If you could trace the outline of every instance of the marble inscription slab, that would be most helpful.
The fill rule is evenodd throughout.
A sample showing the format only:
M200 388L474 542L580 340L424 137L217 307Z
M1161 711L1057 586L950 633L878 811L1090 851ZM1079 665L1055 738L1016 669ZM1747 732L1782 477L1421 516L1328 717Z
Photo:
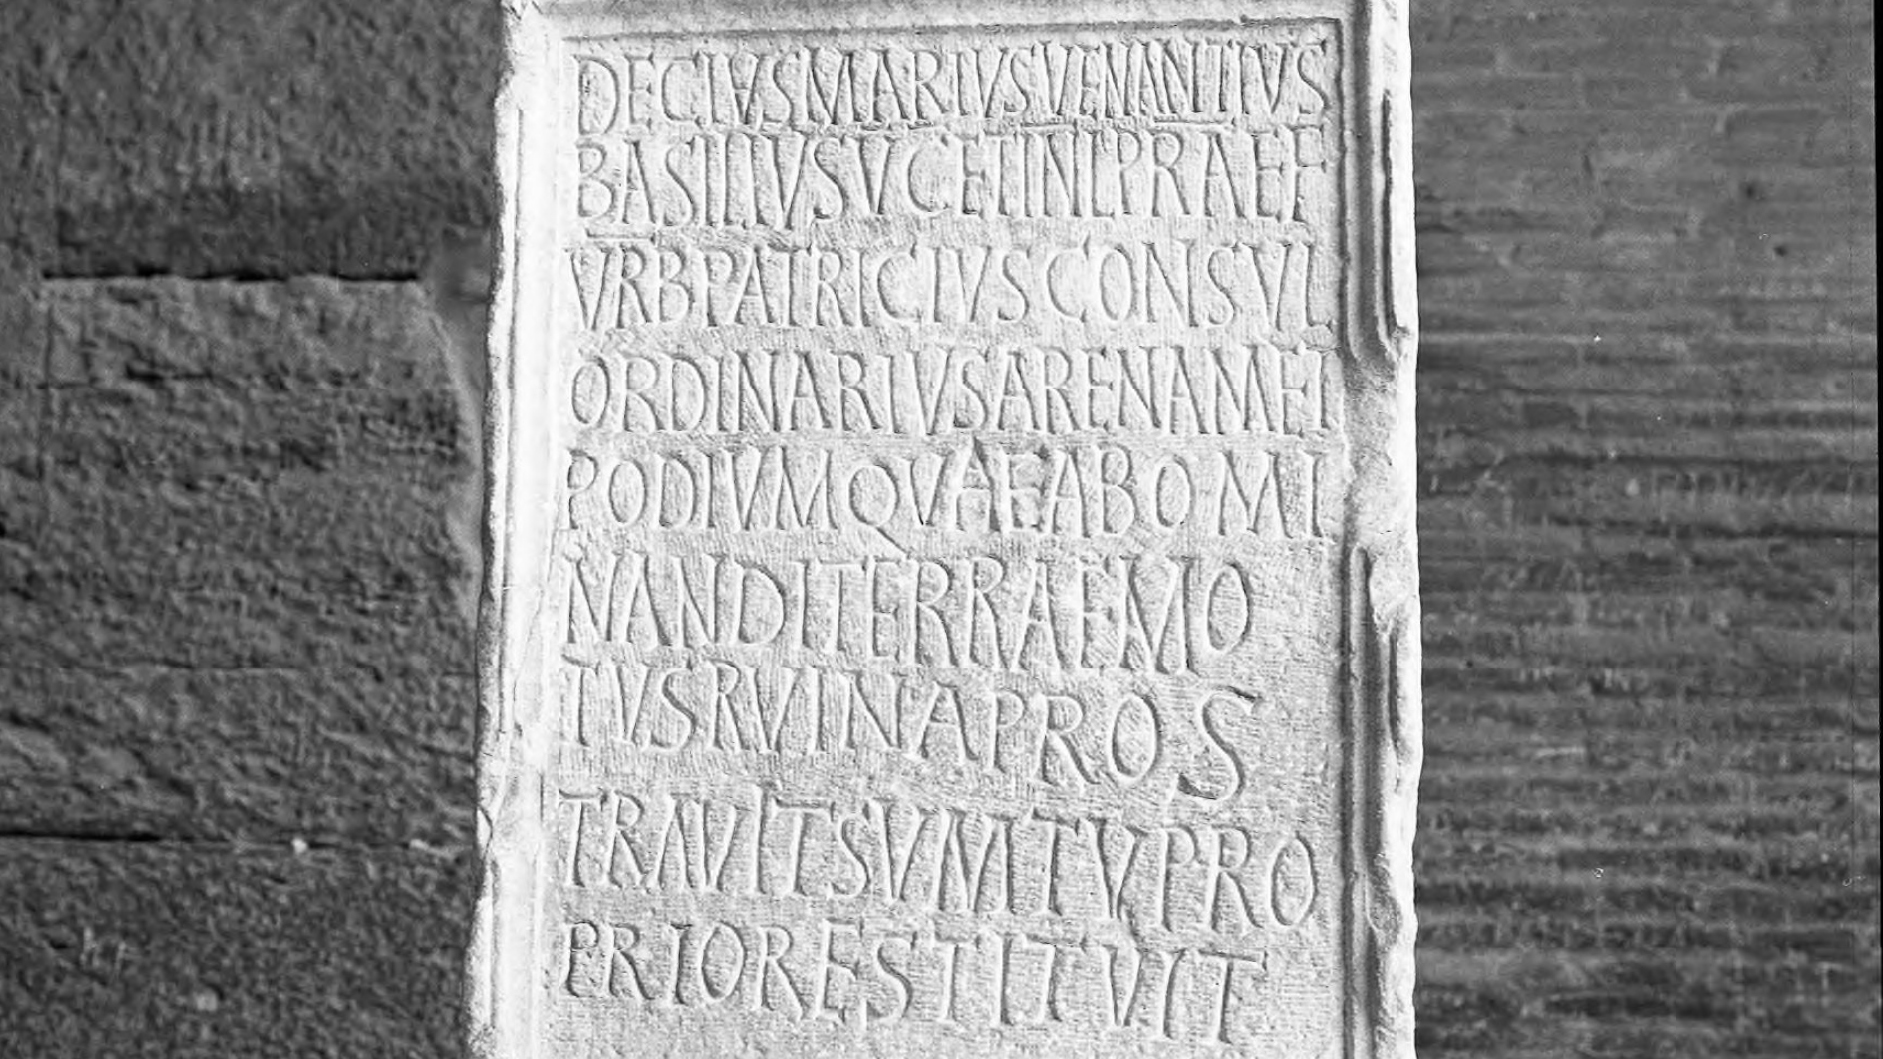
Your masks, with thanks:
M1411 381L1414 342L1403 7L1388 3L1180 4L513 4L498 121L505 220L491 335L489 570L480 651L480 907L468 978L474 1050L488 1059L690 1056L1410 1056L1411 826L1420 748Z

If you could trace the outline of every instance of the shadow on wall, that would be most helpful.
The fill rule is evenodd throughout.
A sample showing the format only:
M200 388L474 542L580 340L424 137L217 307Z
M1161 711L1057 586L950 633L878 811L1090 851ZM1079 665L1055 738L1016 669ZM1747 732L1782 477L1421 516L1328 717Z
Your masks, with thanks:
M456 399L460 438L471 465L461 486L455 491L447 514L451 537L464 561L465 573L454 582L454 600L468 628L475 628L484 566L484 506L486 501L484 424L489 392L486 327L491 289L494 236L490 234L468 235L447 233L425 271L424 282L448 340L442 347L448 359L445 367Z

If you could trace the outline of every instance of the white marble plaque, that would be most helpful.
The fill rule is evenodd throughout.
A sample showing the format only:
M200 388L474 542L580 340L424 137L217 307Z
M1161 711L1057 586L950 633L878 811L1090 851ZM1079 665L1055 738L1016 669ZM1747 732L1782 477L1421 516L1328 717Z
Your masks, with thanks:
M480 904L468 982L474 1047L482 1057L1411 1055L1411 824L1420 744L1411 411L1413 328L1403 9L1387 3L809 5L515 4L498 126L506 214L492 335L490 576L481 638Z

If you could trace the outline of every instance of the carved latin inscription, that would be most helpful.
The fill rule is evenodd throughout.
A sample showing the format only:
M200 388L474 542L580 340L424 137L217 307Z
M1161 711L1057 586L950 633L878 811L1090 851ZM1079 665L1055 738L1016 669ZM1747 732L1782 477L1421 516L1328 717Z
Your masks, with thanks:
M526 869L534 926L511 930L528 996L505 996L533 1056L908 1054L1343 1054L1356 1004L1350 890L1355 810L1348 573L1354 474L1354 236L1345 210L1353 59L1340 18L1173 26L912 28L726 35L570 32L552 36L525 142L551 176L532 223L541 337L516 337L516 385L548 393L515 473L544 479L534 538L512 540L513 562L542 571L514 622L537 709L509 717L538 850Z
M889 35L865 44L579 40L565 60L566 278L559 295L566 456L554 575L553 943L550 1023L575 1054L647 1030L729 1019L783 1033L806 1021L846 1032L979 1033L999 1038L1250 1045L1337 1030L1342 990L1334 909L1342 766L1335 576L1343 501L1339 37L1329 22L1295 22L1242 31L1155 31L1114 39Z

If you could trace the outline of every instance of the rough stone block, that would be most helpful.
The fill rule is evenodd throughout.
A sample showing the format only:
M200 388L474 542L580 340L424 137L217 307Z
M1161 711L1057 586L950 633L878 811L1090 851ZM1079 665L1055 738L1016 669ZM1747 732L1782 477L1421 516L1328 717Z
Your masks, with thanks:
M417 285L114 280L50 282L14 316L29 325L0 339L1 399L17 413L0 430L0 782L0 817L24 832L322 838L338 841L462 840L468 822L469 630L450 597L469 572L448 531L447 511L468 468L441 327Z
M11 202L0 213L0 245L13 243L50 276L169 274L276 278L314 272L360 278L416 276L444 232L493 223L487 187L490 103L498 72L499 5L442 0L291 0L259 6L234 0L172 2L83 0L67 4L9 3L0 12L0 182Z
M474 689L469 677L415 672L375 673L362 666L285 669L125 666L99 669L0 667L0 818L9 834L86 836L101 840L163 838L398 845L414 839L437 846L468 841L474 796L469 765Z
M460 1054L456 979L466 926L455 910L469 901L472 876L465 855L400 849L342 850L185 844L32 841L0 838L0 1039L8 1059L226 1059L233 1056L290 1056L326 1059L443 1059Z

